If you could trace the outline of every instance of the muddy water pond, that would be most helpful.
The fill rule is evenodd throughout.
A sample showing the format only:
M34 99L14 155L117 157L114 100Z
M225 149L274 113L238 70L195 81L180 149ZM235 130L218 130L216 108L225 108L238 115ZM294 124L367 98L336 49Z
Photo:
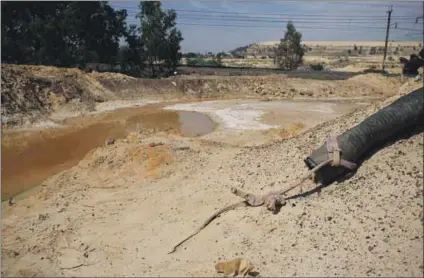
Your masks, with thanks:
M90 150L103 145L108 138L123 138L131 132L150 129L190 137L202 136L213 131L215 124L209 117L201 113L184 111L168 111L155 107L143 107L119 109L106 114L68 119L62 122L62 127L58 128L34 131L2 131L2 147L1 151L2 159L1 167L2 201L39 184L48 177L77 164Z
M164 103L152 104L140 107L123 108L103 113L80 117L70 118L59 123L62 127L35 131L2 131L2 174L1 178L2 186L2 200L6 199L39 184L48 177L75 165L91 150L104 144L107 137L124 138L131 132L138 131L147 132L147 135L157 131L189 137L205 136L209 140L216 140L224 142L235 140L237 144L254 141L261 142L261 137L269 138L273 130L278 131L279 136L290 136L293 131L299 132L320 123L342 115L364 104L356 103L344 103L289 101L276 101L264 102L257 100L219 100L217 101L196 101L188 103L179 103L168 106ZM253 133L259 133L256 141Z

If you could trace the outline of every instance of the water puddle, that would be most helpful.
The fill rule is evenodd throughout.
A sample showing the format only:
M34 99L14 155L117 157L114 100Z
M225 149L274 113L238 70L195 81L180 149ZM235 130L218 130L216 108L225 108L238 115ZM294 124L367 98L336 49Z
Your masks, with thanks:
M56 129L33 131L2 131L2 147L1 151L2 159L1 165L2 169L1 181L2 187L2 200L6 199L37 185L50 176L76 165L89 151L104 144L106 139L110 137L117 138L123 138L131 132L153 129L171 134L177 134L188 137L202 136L213 131L215 124L208 116L197 112L175 111L162 110L158 107L142 107L121 109L102 115L97 115L81 118L77 117L63 121L64 127Z
M220 100L218 101L206 101L194 103L186 103L167 106L165 109L177 111L192 111L206 113L221 123L221 129L242 131L245 130L253 131L251 130L263 131L275 128L280 128L289 126L295 124L301 123L306 127L310 127L320 123L340 116L353 110L365 104L363 103L342 103L330 102L282 100L265 102L257 100Z
M180 122L181 122L180 130L183 135L189 137L193 137L205 135L209 133L214 130L215 124L209 117L203 114L197 112L187 111L179 111L178 113Z

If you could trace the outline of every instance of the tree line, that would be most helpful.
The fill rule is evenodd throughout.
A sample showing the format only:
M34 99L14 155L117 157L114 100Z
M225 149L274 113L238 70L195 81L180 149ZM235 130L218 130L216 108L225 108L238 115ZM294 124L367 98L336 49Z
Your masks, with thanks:
M147 76L151 77L166 76L173 72L181 59L180 44L183 39L181 32L176 28L176 21L177 15L175 10L163 10L159 1L148 1L139 3L139 12L136 17L140 22L139 27L135 25L127 25L126 20L128 15L125 9L115 10L105 1L1 1L2 20L1 31L1 53L2 61L6 63L21 64L46 65L61 67L78 67L83 69L92 68L92 64L97 65L101 64L112 66L120 72L135 76ZM304 53L301 43L301 34L296 31L293 24L289 22L287 26L287 30L277 49L275 62L279 67L289 69L297 68L301 64ZM211 64L222 66L222 59L227 57L225 52L216 54ZM194 53L189 53L187 57L198 56ZM196 63L198 59L191 59L189 62ZM105 71L116 71L110 67ZM120 45L120 41L125 41L125 45Z
M173 10L163 11L160 2L140 2L139 7L140 11L137 16L140 21L140 27L126 24L127 13L126 9L114 10L106 1L76 1L70 2L60 1L29 1L25 2L7 1L1 1L2 22L1 29L2 48L1 53L2 61L6 63L44 65L63 67L78 67L85 68L86 64L95 63L121 66L121 71L136 76L148 75L154 77L171 72L175 69L181 56L179 43L183 40L181 32L176 28L176 21L177 13ZM120 46L120 40L125 40L125 45Z

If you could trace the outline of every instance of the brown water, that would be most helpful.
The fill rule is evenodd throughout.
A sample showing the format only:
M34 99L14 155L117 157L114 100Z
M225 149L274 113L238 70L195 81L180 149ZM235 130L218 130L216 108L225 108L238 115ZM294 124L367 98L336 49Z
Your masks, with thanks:
M207 116L198 112L173 111L163 110L156 107L143 107L122 109L103 115L69 119L63 122L69 127L38 131L6 132L2 131L2 148L1 152L2 158L1 165L2 201L40 183L50 176L75 165L91 150L104 144L106 139L110 137L117 138L122 138L134 131L150 129L190 137L200 136L211 132L214 128L214 122Z
M181 123L180 129L181 133L185 136L191 137L200 136L210 133L215 128L215 123L207 116L203 114L197 112L185 111L178 111L179 119Z

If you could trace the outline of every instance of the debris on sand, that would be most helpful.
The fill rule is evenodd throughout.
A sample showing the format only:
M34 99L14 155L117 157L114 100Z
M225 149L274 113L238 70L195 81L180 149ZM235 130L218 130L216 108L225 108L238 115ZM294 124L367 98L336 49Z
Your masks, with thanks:
M154 147L164 145L164 143L162 142L152 142L151 144L150 142L148 146L150 147Z
M254 267L250 260L239 258L237 258L232 260L219 262L215 264L215 268L218 273L223 273L224 277L235 276L241 275L244 277L254 269Z
M105 145L111 145L115 143L115 138L108 138L105 143Z

